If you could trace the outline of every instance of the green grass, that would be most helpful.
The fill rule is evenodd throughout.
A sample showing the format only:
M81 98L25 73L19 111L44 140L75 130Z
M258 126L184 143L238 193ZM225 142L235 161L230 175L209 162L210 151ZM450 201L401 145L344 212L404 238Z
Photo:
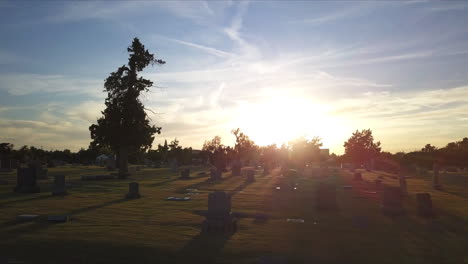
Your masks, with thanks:
M62 167L49 169L49 180L39 181L42 193L32 194L17 194L12 192L15 182L15 173L0 173L0 179L7 179L10 185L0 185L0 264L3 259L25 263L259 263L260 259L290 263L468 263L468 175L443 175L444 191L435 191L430 188L430 176L407 179L409 195L405 200L406 216L393 218L381 215L378 195L363 192L373 189L371 182L382 172L363 172L364 184L351 183L351 175L345 171L336 170L325 178L300 176L298 190L293 192L278 191L274 190L278 180L276 173L262 177L258 171L256 182L245 185L243 177L231 177L227 172L223 181L216 183L207 182L207 176L198 177L197 172L208 170L193 167L190 180L181 180L167 169L144 169L123 180L80 181L82 175L108 174L102 167L78 167ZM232 211L269 214L271 218L265 222L258 222L251 218L240 219L238 232L231 236L200 234L203 218L194 211L206 210L208 193L217 190L234 191ZM322 181L336 183L339 210L335 212L317 212L314 205L315 186ZM430 192L438 215L434 220L423 219L417 216L415 208L415 192ZM13 221L18 214L38 214L42 216L58 214L71 214L72 221L61 224L51 224L41 221L26 223L17 223ZM62 197L50 196L50 187L54 174L65 174L71 186L69 195ZM197 188L200 193L187 202L164 201L167 196L183 196L187 188ZM139 181L142 198L134 200L124 199L130 181ZM368 226L359 227L354 224L356 217L367 219ZM287 223L286 218L302 218L306 223ZM396 185L398 181L386 176L383 183ZM344 190L341 185L355 184L354 190Z

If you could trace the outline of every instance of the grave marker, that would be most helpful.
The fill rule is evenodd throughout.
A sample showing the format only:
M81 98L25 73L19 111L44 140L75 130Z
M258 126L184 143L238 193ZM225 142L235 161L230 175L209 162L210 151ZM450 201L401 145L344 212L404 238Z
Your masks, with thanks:
M139 198L141 197L139 191L139 183L135 182L131 182L130 184L129 182L129 191L127 195L126 196L127 199L134 199Z
M190 179L190 168L185 168L181 170L180 174L180 178L183 179Z
M428 193L417 193L416 195L418 214L419 216L428 218L434 216L433 208L432 204L431 195Z
M437 190L441 190L442 188L442 186L439 181L439 177L440 167L438 163L436 161L433 165L433 180L432 184L434 189Z
M237 219L232 215L231 210L231 196L230 196L224 192L211 192L208 197L208 211L206 214L206 219L202 225L202 231L205 232L232 233L236 232L237 228Z
M65 181L65 175L55 175L54 178L54 182L52 191L52 195L66 195L67 193Z
M36 176L34 168L29 167L27 168L17 168L17 184L15 188L14 189L15 192L26 193L35 193L40 192L40 188L41 187L37 186Z

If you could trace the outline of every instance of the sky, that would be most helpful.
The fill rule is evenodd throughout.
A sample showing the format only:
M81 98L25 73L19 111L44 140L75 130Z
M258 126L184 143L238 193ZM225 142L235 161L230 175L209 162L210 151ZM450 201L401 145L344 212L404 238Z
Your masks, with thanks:
M74 151L88 147L90 140L88 127L100 117L106 95L103 91L103 84L108 75L127 62L126 49L137 36L149 51L166 61L166 65L149 67L142 75L154 81L155 87L142 98L152 123L163 128L153 145L177 138L183 147L201 148L204 141L219 135L225 145L232 145L234 140L231 129L239 128L260 145L281 144L297 137L321 137L325 147L338 154L344 153L343 143L358 129L372 129L375 139L381 141L383 150L392 152L418 150L428 143L440 147L468 136L468 2L464 1L328 1L105 1L0 1L0 142L11 142L17 147L26 145L52 149L70 149Z

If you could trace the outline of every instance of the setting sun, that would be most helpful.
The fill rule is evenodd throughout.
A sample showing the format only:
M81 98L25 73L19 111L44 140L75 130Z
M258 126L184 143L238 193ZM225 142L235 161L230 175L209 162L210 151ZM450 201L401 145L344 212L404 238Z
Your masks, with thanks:
M239 107L237 118L234 123L234 127L242 127L245 132L256 142L260 145L265 145L276 144L279 146L301 136L308 138L316 136L321 137L325 148L331 148L340 145L345 138L347 130L344 123L328 113L326 106L310 100L298 97L293 97L284 95L275 95L269 98L254 104L244 104Z

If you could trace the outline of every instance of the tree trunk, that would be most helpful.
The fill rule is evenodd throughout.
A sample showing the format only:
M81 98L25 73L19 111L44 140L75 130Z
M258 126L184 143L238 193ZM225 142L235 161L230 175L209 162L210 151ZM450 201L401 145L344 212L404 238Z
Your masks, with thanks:
M128 147L120 146L119 149L119 178L126 178L128 175Z

